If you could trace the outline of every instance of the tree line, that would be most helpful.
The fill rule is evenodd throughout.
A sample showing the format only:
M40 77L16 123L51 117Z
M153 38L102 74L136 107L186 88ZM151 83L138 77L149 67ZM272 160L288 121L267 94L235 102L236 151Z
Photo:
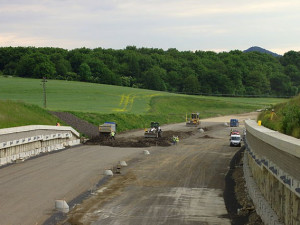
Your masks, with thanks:
M179 51L174 48L166 50L151 48L137 48L133 46L128 46L124 49L120 50L97 48L93 49L81 48L70 50L46 47L39 48L31 47L0 47L0 74L31 78L41 78L80 81L115 85L191 94L204 94L240 96L238 95L294 96L300 92L300 52L290 51L286 53L281 57L275 57L264 53L250 52L245 53L239 50L217 53L210 51Z

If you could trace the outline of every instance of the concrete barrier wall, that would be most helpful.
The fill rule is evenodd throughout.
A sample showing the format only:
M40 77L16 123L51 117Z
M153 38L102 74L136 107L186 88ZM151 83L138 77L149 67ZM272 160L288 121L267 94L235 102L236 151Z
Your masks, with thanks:
M63 126L51 126L36 125L32 126L26 126L11 128L4 129L0 129L0 165L3 165L21 160L24 160L30 157L35 156L41 153L46 152L63 149L67 146L71 146L75 145L80 144L80 134L71 127Z
M247 154L244 154L243 165L243 170L246 183L246 186L248 190L248 193L250 197L253 201L257 213L261 218L263 222L267 225L284 225L280 221L276 213L268 202L264 197L261 192L258 186L253 178L253 175L249 163L248 159Z
M262 126L258 126L255 121L247 120L245 123L247 131L245 145L246 143L246 149L244 161L244 171L248 168L249 172L245 172L245 176L247 187L254 204L260 208L256 211L260 212L265 224L283 224L300 225L300 140L280 133L266 128ZM257 190L251 182L252 177L257 187ZM257 191L259 190L264 200L262 200ZM272 212L273 210L279 218L277 219Z

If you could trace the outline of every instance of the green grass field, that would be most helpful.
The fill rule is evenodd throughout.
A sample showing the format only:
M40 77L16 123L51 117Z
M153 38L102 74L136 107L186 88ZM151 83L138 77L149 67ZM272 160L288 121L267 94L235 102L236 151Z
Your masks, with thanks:
M208 117L224 115L240 113L248 112L258 110L256 109L264 108L270 105L269 100L275 100L273 99L259 99L233 98L211 97L193 97L179 96L181 97L173 96L165 96L161 97L156 97L152 98L150 103L151 107L150 108L149 113L160 113L172 115L179 114L183 114L191 112L200 112L202 117Z
M241 99L235 101L231 98L221 98L215 97L211 98L203 97L179 96L156 96L151 99L150 104L150 110L145 114L136 114L126 113L128 114L120 113L104 114L96 113L73 112L75 115L87 121L96 125L101 124L106 121L112 121L118 123L118 130L121 131L140 128L147 128L151 121L157 121L163 124L180 122L184 122L187 114L191 112L200 112L200 117L203 118L240 113L254 111L259 108L265 108L268 104L268 99L259 99L259 101L255 101L251 98L248 103L245 99Z
M138 113L138 114L147 112L150 109L149 106L150 99L154 96L163 95L167 95L166 93L154 91L107 85L79 82L53 80L49 80L46 84L47 109L51 110L66 111L92 112L103 113L114 113L123 112ZM0 76L0 99L5 100L14 100L23 101L27 103L34 104L43 107L43 90L40 79L30 79Z
M140 89L107 85L67 81L49 80L46 85L47 95L47 110L56 111L66 111L71 112L82 118L96 125L105 121L114 121L120 124L120 130L125 130L145 127L152 120L157 120L163 124L184 121L186 113L196 112L200 112L201 118L254 111L257 109L269 107L272 104L286 101L285 99L265 98L247 98L196 96L183 95ZM6 100L19 101L32 105L26 107L33 107L32 104L43 108L43 91L40 79L30 79L0 76L0 100L2 100L0 111L0 128L6 127L36 124L36 119L39 116L33 112L31 118L23 116L32 114L29 112L23 112L19 113L20 110L14 110L15 105L6 110L5 114L13 118L21 118L14 121L13 120L5 121L7 116L4 116L4 110L7 104ZM49 121L40 120L39 124L55 124L56 120L53 116ZM45 116L46 110L41 109L41 118Z
M218 97L196 96L188 96L148 90L98 84L79 82L50 80L46 83L47 103L47 109L51 110L66 111L91 112L98 113L128 113L141 114L149 112L156 113L161 112L166 113L170 113L174 110L178 111L178 107L184 106L180 111L196 111L214 107L224 108L228 104L234 106L239 110L244 107L246 111L267 106L283 101L282 99L266 98L248 98ZM43 91L40 79L30 79L0 76L0 100L15 100L37 105L43 108ZM168 97L164 101L159 97L160 101L155 101L150 105L151 99L158 96L160 97ZM162 107L152 108L158 104L162 104ZM162 109L166 106L171 110ZM219 105L220 101L224 103L222 106ZM177 107L173 108L175 103Z
M35 105L32 105L21 102L15 102L8 100L6 101L0 101L0 128L6 128L19 126L32 125L54 125L59 121L45 110Z

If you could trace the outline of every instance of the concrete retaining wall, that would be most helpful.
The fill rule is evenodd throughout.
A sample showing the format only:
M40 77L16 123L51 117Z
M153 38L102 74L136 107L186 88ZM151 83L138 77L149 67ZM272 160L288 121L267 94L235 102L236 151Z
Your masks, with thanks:
M253 175L251 171L251 167L249 165L247 154L244 154L243 165L243 170L246 183L246 188L247 186L249 196L250 196L254 203L257 214L259 214L262 220L265 224L278 225L282 225L284 224L280 222L278 217L275 212L272 208L271 206L266 200L262 194L258 186L253 178Z
M75 145L80 144L80 134L71 127L63 126L51 126L35 125L33 126L27 126L11 128L4 129L0 129L0 165L3 165L21 160L24 160L30 157L35 156L41 153L46 152L63 149L67 146L71 146Z
M260 213L265 224L283 224L300 225L300 140L257 125L256 121L247 120L245 123L247 131L246 140L246 149L244 161L244 165L245 177L249 194L257 207L257 212ZM255 182L256 186L255 188L251 182L251 178ZM272 213L275 212L278 218Z

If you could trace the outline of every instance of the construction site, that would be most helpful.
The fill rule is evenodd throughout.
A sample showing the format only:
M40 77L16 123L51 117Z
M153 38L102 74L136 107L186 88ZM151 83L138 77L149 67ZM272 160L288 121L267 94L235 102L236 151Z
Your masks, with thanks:
M143 154L128 160L126 168L117 164L110 167L114 175L104 183L94 189L92 194L73 207L67 218L63 220L58 224L155 224L171 222L175 224L194 224L203 221L208 224L214 223L223 224L238 224L249 220L249 224L261 224L260 218L253 209L253 203L248 198L240 178L241 171L235 166L241 164L240 159L236 153L238 149L229 146L229 137L230 129L225 118L203 120L200 124L199 116L185 123L162 126L162 136L144 137L150 134L145 130L133 131L117 134L113 140L109 135L102 136L98 135L86 141L83 145L94 146L108 146L113 147L112 152L116 148L130 149L137 148L149 153L148 158ZM172 192L185 196L186 200L197 199L197 208L188 210L181 199L177 199L178 203L174 205ZM213 199L198 199L203 194L211 195ZM227 174L227 164L236 169ZM179 143L172 142L174 137L179 137ZM237 215L237 208L243 208L243 212ZM152 212L157 207L157 213ZM243 115L247 118L252 115ZM223 195L226 203L223 203ZM163 193L168 190L169 194ZM242 131L242 127L237 129ZM165 205L170 205L166 209Z
M246 188L247 183L244 178L244 158L249 149L244 142L245 130L245 122L257 118L257 113L248 113L204 119L199 118L199 114L193 112L186 122L164 125L154 120L147 128L118 133L116 122L106 122L98 127L81 120L68 113L56 113L78 131L92 137L80 139L82 144L72 147L64 148L54 153L46 151L24 162L3 166L0 171L3 194L0 198L9 205L19 201L18 207L23 209L15 211L13 207L0 206L1 225L10 224L41 224L48 225L61 224L65 225L106 224L217 224L240 224L263 225L264 223L257 213L257 203L252 201ZM39 187L39 192L31 192L38 183ZM70 134L64 139L80 137ZM59 137L60 133L55 133L50 138ZM235 118L235 123L231 124L231 118ZM59 131L68 127L58 127ZM57 202L63 207L57 208ZM270 215L274 218L272 212L265 215ZM12 185L16 181L20 185ZM26 207L29 203L33 207ZM57 144L54 138L52 143Z

